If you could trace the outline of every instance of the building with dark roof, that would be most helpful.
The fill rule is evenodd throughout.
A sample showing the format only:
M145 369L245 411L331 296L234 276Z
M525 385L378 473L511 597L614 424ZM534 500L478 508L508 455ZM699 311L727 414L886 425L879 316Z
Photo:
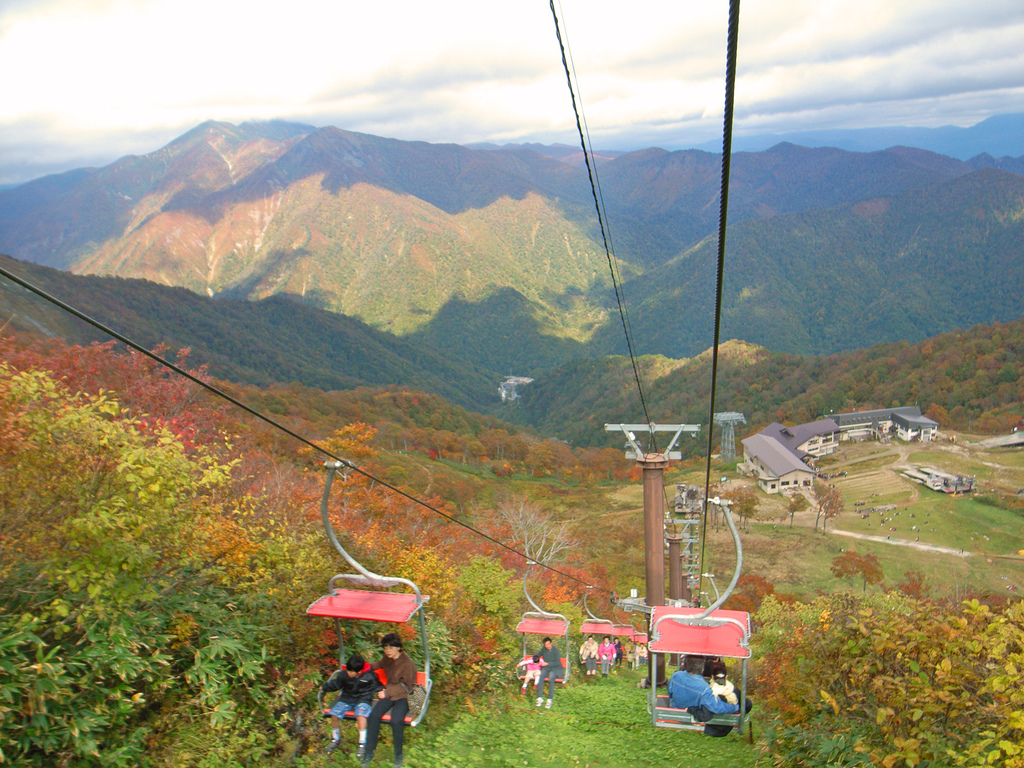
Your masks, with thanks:
M832 414L831 419L840 427L842 440L887 439L894 435L901 440L909 442L914 441L928 442L934 440L937 435L939 426L937 422L922 415L919 406L906 406L894 408L859 411L841 414Z
M774 438L801 459L805 459L809 456L819 457L834 453L838 448L841 429L832 418L824 418L813 422L794 426L786 426L776 422L763 429L759 434Z

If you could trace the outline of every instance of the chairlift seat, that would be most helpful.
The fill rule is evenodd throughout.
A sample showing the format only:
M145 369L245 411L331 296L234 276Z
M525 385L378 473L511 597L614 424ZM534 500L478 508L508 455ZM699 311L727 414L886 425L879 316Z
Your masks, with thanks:
M580 630L581 634L610 635L614 634L612 631L612 624L610 621L598 620L587 620L582 623Z
M740 714L716 714L710 721L702 722L694 720L692 715L685 709L678 709L670 706L668 695L658 694L654 717L654 726L661 727L697 731L703 731L705 725L709 724L730 726L735 729L739 727L740 721Z
M307 609L308 615L347 619L367 620L396 623L406 623L421 609L426 596L418 600L416 595L411 593L395 593L364 590L336 589L311 604Z

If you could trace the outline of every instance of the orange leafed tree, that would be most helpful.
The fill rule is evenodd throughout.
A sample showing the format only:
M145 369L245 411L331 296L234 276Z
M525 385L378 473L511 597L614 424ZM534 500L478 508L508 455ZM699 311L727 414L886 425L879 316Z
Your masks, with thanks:
M869 584L878 584L882 583L884 576L879 560L876 556L869 554L860 554L851 550L839 555L833 559L830 570L838 578L853 578L860 577L862 581L863 592Z

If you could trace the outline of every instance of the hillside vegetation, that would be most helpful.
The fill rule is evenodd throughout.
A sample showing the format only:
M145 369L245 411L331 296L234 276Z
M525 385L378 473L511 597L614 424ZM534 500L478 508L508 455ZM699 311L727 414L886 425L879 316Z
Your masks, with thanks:
M116 355L107 347L20 347L5 342L0 367L0 592L1 759L16 765L323 765L324 731L314 712L316 688L335 664L331 626L303 615L341 563L317 528L321 475L312 453L206 399L191 382L162 374L146 357ZM673 765L697 759L711 765L752 765L760 754L775 765L1021 765L1024 709L1014 671L1024 662L1022 605L982 591L975 603L942 597L939 582L923 593L919 578L891 578L906 561L894 554L885 564L887 593L847 594L844 579L831 579L830 594L801 602L765 577L762 563L818 569L799 578L802 585L820 580L839 544L813 531L755 524L747 542L752 556L732 606L758 612L754 675L756 750L734 736L719 743L694 735L650 731L635 676L568 685L550 712L525 707L507 688L520 642L512 631L522 611L522 559L363 478L339 480L330 508L338 534L369 569L414 579L430 596L428 626L436 685L427 724L409 736L409 763L423 766L542 764L565 766ZM519 446L543 445L419 395L316 393L279 388L263 397L279 401L283 417L376 475L402 470L392 481L504 542L522 544L504 512L510 491L540 510L537 526L566 522L577 541L558 568L569 578L548 573L530 579L534 598L580 622L585 586L621 593L640 582L636 543L638 483L589 477L522 459ZM443 457L446 448L380 449L391 418L396 429L384 441L412 442L455 429L506 458L511 473L498 480L495 466ZM381 628L346 621L347 646L373 656ZM437 482L441 475L471 477L477 485L464 506ZM789 543L773 551L757 541L784 533ZM710 543L719 569L728 569L728 549ZM604 599L589 605L603 614L613 610ZM380 431L356 419L361 414L380 423Z
M964 177L909 192L821 210L741 222L729 227L721 330L725 338L740 338L776 351L806 354L825 353L903 340L913 341L979 323L1014 320L1024 315L1024 297L1016 288L1024 279L1024 176L984 168ZM675 357L692 356L708 346L713 334L716 239L712 237L667 264L625 283L638 350Z
M327 312L276 295L258 303L237 299L212 300L179 288L170 288L146 281L77 276L0 257L1 265L112 329L149 348L162 343L174 348L190 347L194 358L220 377L263 385L294 381L324 389L353 388L360 385L410 386L442 395L456 403L483 410L493 401L499 379L497 375L423 344L414 344L370 327L356 319ZM82 342L106 340L100 332L0 277L0 304L11 327Z
M321 389L390 386L428 391L464 407L565 439L578 446L619 446L602 428L605 423L635 422L643 414L629 360L612 356L577 360L546 371L531 371L537 380L523 389L515 407L501 407L496 386L510 370L500 362L526 350L553 365L564 355L581 355L581 345L549 337L532 347L534 337L520 333L528 305L510 295L507 302L492 301L493 319L476 330L489 365L479 366L466 361L474 352L458 346L458 340L424 332L407 341L375 330L355 320L276 298L255 302L211 299L142 281L77 276L0 258L0 264L146 346L190 347L194 363L206 365L217 377L267 386L274 382L292 382ZM720 410L743 411L753 432L774 421L793 423L807 422L828 413L915 403L945 428L997 434L1014 426L1024 410L1024 320L956 330L915 344L886 343L851 352L809 357L780 353L735 340L722 345L717 398ZM686 360L644 355L638 363L653 419L665 423L707 423L706 405L710 384L710 354L706 352ZM57 336L84 343L100 339L97 331L0 279L0 309L11 328ZM705 439L683 444L689 455L698 454Z
M738 436L752 433L775 421L791 424L805 423L832 413L915 404L946 428L1001 434L1013 428L1024 414L1024 319L945 334L911 345L904 342L879 345L849 353L806 357L777 353L742 342L727 341L721 349L718 375L717 410L744 412L748 422ZM518 410L510 410L510 419L520 424L543 423L557 434L579 445L612 444L602 430L604 423L634 422L643 416L629 359L611 357L562 366L526 387ZM652 418L659 423L708 423L711 355L709 351L684 362L652 357L641 358L640 367ZM696 456L706 444L706 438L682 443L683 450Z

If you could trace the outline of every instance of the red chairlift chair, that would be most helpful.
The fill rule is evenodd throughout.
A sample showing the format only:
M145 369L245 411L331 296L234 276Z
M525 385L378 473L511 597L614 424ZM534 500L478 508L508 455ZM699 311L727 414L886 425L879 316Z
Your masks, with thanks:
M352 574L337 574L329 580L327 594L307 607L307 615L333 618L339 645L339 666L344 670L345 654L341 620L347 620L406 623L417 617L421 646L423 650L424 670L417 672L417 682L424 688L426 695L422 710L414 717L406 715L405 724L411 727L418 725L427 712L432 688L430 651L427 639L424 607L430 596L423 596L416 584L405 578L380 576L365 569L339 543L330 524L328 513L328 501L335 473L346 464L340 462L327 462L328 473L321 505L321 513L326 535L334 547L358 573ZM335 586L340 579L367 589L342 589ZM325 716L329 715L330 706L325 708L321 693L318 698L318 705ZM410 592L383 591L405 586ZM386 682L381 669L376 672L382 683ZM382 718L383 722L390 722L390 712ZM354 713L350 712L344 717L353 719Z
M653 676L657 666L654 654L735 658L742 660L742 682L739 688L739 714L715 715L710 724L732 726L742 735L746 718L747 659L751 657L749 646L751 631L749 613L720 608L736 586L742 567L742 544L727 503L715 499L708 500L720 506L733 537L737 555L735 571L727 590L709 608L691 607L655 606L650 609L650 641L648 646L651 656L648 707L654 726L659 727L695 730L703 730L706 723L695 721L688 711L670 707L668 693L661 694L657 690Z
M532 564L528 564L524 574L523 587L526 598L529 603L535 610L525 613L515 630L522 634L522 661L532 656L527 647L527 635L535 635L555 637L559 637L565 642L560 650L562 654L563 672L561 676L555 677L557 682L566 683L569 679L571 672L571 667L569 649L569 633L570 621L563 615L544 611L533 600L526 587L529 570ZM520 680L525 679L525 667L517 666L516 673Z

